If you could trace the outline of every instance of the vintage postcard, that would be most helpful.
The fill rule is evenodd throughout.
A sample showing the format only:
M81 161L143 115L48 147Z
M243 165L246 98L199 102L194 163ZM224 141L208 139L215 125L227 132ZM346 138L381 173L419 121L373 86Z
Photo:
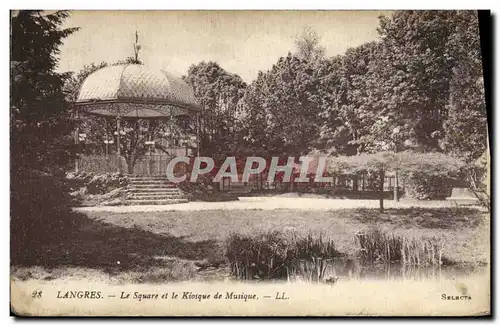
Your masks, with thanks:
M10 266L11 314L19 316L490 316L490 157L485 89L484 64L489 12L466 11L51 11L11 10L10 15Z

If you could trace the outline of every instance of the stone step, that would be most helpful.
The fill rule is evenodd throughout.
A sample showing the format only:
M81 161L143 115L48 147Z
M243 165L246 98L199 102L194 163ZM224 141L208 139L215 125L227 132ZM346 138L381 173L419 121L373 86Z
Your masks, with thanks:
M165 179L166 177L166 175L128 175L127 177L130 179Z
M128 188L127 191L127 193L173 193L182 192L177 188Z
M128 189L135 189L133 188L142 189L148 188L161 189L175 189L177 188L175 184L161 183L157 183L159 184L130 184L128 185Z
M172 184L162 183L150 183L146 184L129 184L128 187L131 188L162 188L175 189L177 188L176 185Z
M189 201L186 199L164 199L162 200L127 200L126 203L128 205L165 205L181 203L186 203Z
M162 195L145 195L147 196L141 195L133 195L129 197L127 197L127 200L161 200L180 199L185 199L185 197L183 195L179 194L177 195L166 195L168 196Z
M180 189L177 188L177 184L168 181L166 176L129 176L129 184L127 187L127 196L126 205L166 205L180 203L187 203L188 201Z
M165 178L161 179L129 179L129 183L172 183L168 181L169 180Z
M168 179L164 178L160 178L156 179L129 179L129 182L132 183L144 183L148 182L157 183L161 182L165 183L169 183Z
M182 195L184 194L180 191L162 192L151 191L149 192L141 191L139 192L130 192L126 194L129 196L135 195L138 196L171 196Z
M182 191L176 188L177 189L171 189L169 192L167 188L167 191L144 191L140 190L136 191L131 191L127 192L127 194L132 195L142 195L146 196L151 195L159 195L163 196L176 195L182 195Z
M157 189L151 188L153 189L137 188L139 189L132 190L128 190L127 193L130 194L143 194L145 195L154 193L155 194L167 195L172 194L182 194L182 191L177 188L161 188Z
M166 180L162 180L158 179L159 180L131 180L130 179L129 184L172 184Z

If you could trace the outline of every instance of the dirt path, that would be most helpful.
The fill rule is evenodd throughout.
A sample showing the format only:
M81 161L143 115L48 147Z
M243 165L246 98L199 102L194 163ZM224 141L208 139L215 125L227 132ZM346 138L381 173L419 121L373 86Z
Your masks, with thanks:
M319 198L273 196L275 197L240 197L239 201L221 202L192 202L180 204L164 205L121 206L107 206L85 207L74 208L75 210L83 212L107 212L120 213L143 212L180 211L201 211L224 210L265 210L288 209L307 211L324 211L359 208L378 208L379 204L378 200L329 199ZM413 201L405 200L395 203L391 200L386 200L383 205L387 208L403 208L420 207L431 208L454 207L457 205L452 201Z

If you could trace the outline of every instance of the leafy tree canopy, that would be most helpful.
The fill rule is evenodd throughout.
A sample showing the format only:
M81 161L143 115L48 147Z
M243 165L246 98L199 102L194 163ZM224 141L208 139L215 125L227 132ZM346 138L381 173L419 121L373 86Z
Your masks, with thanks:
M206 154L218 156L222 159L226 156L231 155L236 155L240 148L242 139L241 130L242 126L239 122L238 116L240 108L240 102L244 95L247 86L240 76L230 73L226 71L216 63L210 61L192 65L189 69L187 75L183 78L193 89L195 95L202 107L200 131L202 154Z
M53 172L67 163L71 154L70 149L72 124L63 88L64 83L68 75L54 72L58 60L59 48L65 38L75 32L78 28L61 29L60 26L69 13L63 11L47 14L41 11L19 11L16 15L12 15L11 20L11 90L10 109L11 131L11 160L16 163L11 165L16 173Z

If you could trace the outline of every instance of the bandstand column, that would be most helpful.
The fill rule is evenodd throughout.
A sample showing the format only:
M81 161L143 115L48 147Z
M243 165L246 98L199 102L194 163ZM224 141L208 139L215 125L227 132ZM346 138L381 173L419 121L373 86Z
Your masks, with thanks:
M118 114L116 119L117 121L117 157L118 161L117 164L118 168L118 172L121 172L121 158L120 139L120 124L121 118Z

